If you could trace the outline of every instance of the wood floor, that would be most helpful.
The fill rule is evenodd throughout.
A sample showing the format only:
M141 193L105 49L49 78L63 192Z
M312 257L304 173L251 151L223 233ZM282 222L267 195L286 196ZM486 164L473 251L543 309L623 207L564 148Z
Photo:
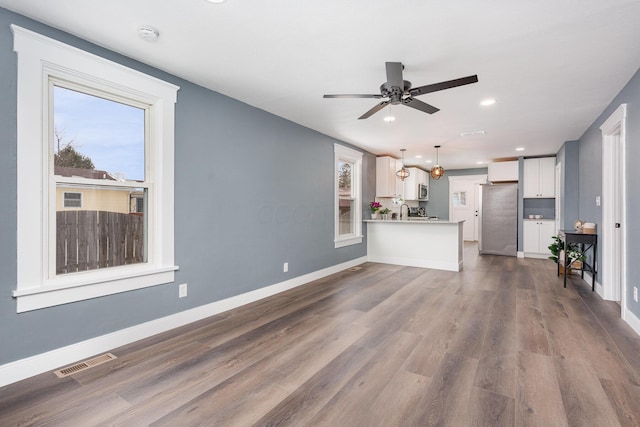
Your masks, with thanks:
M234 426L581 426L640 426L640 338L619 319L619 305L603 301L576 275L565 290L552 261L493 256L478 256L475 245L465 246L465 271L458 273L369 263L357 271L346 271L238 309L112 351L118 359L60 380L51 372L0 389L0 425Z

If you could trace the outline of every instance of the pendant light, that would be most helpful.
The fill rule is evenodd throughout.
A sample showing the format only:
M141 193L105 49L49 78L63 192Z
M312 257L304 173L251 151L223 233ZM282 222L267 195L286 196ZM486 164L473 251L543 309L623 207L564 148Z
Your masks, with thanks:
M407 149L401 149L402 157L402 164L401 169L396 172L396 175L403 181L408 178L410 174L408 170L404 167L404 153Z
M437 180L444 176L445 171L443 167L439 165L438 150L441 146L437 145L433 147L437 148L436 149L436 165L434 165L431 169L430 174L433 179Z

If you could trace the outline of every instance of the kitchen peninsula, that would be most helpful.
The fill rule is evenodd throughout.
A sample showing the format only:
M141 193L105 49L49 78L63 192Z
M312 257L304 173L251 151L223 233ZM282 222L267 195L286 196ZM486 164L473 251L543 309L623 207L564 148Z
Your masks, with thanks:
M430 220L411 219L407 220L364 220L367 224L367 242L368 260L372 262L437 269L452 271L461 271L463 267L463 221Z

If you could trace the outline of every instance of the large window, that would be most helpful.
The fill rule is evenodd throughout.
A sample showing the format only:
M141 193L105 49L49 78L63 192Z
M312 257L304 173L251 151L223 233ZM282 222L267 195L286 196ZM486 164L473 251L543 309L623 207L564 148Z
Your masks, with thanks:
M362 153L353 150L337 144L334 146L335 156L335 247L340 247L360 243L362 242L361 225L361 210L362 200L361 196L362 168Z
M18 61L18 281L15 292L18 312L25 311L171 282L175 272L173 249L173 157L174 107L178 87L18 27L12 26Z
M87 195L84 207L79 203L82 193L64 192L64 208L76 207L78 210L56 209L55 236L51 236L56 242L55 258L57 275L145 262L148 237L145 232L147 216L131 214L131 196L136 193L147 194L150 186L145 173L145 154L147 142L146 122L150 113L148 104L140 104L89 88L51 78L49 83L53 116L49 131L54 161L53 169L49 170L51 179L56 184L56 199L60 197L61 190L80 186ZM69 199L70 195L78 197L76 203ZM56 207L61 204L56 200Z

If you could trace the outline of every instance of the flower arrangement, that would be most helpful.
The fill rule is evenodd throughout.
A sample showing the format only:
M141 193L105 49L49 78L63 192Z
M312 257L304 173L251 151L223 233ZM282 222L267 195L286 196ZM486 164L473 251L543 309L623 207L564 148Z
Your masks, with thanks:
M369 205L372 213L374 213L378 211L382 206L382 204L376 201L372 201Z

